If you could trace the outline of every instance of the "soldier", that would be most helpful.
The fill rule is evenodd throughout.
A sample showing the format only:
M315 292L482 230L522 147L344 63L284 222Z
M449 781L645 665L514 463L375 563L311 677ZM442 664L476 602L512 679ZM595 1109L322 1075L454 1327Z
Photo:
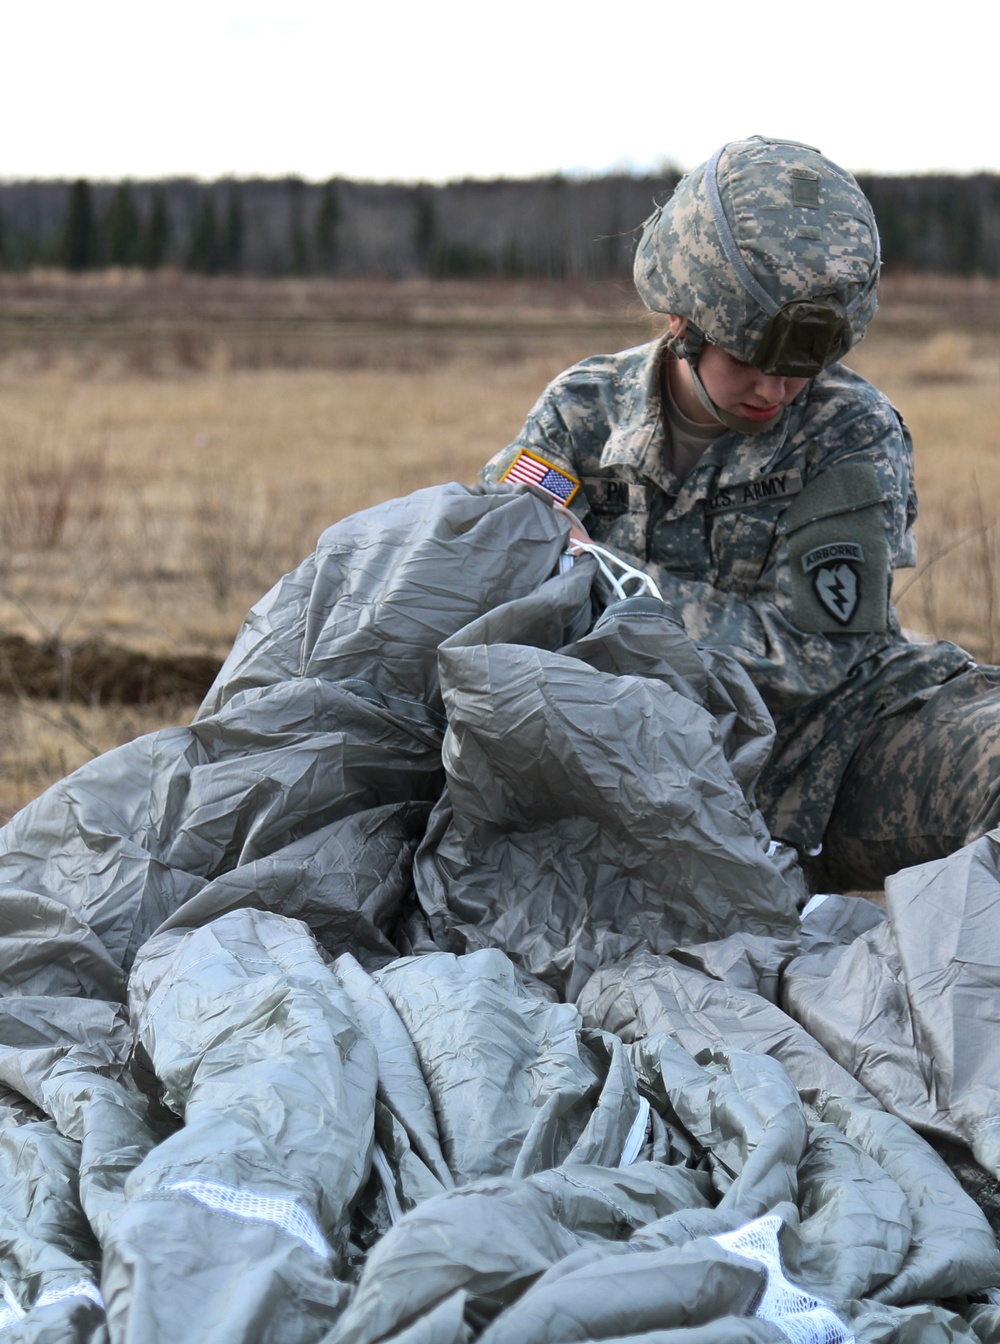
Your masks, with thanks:
M585 360L557 377L543 393L514 443L491 460L482 474L487 481L526 482L573 510L576 530L640 563L694 640L731 652L756 684L775 722L776 742L756 795L773 834L814 857L813 877L824 889L875 888L897 868L945 855L1000 822L1000 801L994 761L1000 740L1000 668L979 668L953 643L912 643L902 634L889 595L894 570L915 564L913 457L909 432L886 397L837 361L861 338L875 310L880 248L872 209L853 177L810 146L757 136L728 144L682 180L671 199L646 221L635 258L634 279L643 303L667 320L663 337L639 348Z

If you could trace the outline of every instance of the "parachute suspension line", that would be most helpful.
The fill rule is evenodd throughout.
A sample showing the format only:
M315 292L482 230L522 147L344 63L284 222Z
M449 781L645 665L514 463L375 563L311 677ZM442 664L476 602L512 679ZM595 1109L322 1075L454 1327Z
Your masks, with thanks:
M636 1161L649 1133L651 1122L651 1109L650 1104L646 1098L640 1095L638 1099L638 1105L637 1114L623 1145L622 1155L618 1165L622 1168L629 1166Z
M617 597L621 600L641 595L645 592L661 601L662 596L653 578L645 572L631 565L609 550L593 542L585 542L573 541L574 553L585 552L592 555L597 562L600 570L611 586ZM625 585L632 582L639 583L639 591L632 593L626 591ZM613 572L612 566L619 571L620 577Z

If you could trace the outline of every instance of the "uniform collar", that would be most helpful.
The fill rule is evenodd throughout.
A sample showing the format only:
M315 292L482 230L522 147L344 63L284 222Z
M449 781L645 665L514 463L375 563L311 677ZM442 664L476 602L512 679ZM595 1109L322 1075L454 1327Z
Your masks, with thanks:
M613 394L610 429L601 457L601 467L628 467L645 476L670 495L678 494L678 481L664 466L665 432L663 420L659 373L660 362L667 354L665 337L621 353ZM724 462L731 468L747 475L766 473L780 454L789 435L800 420L809 385L786 411L774 429L761 434L747 435L729 430L714 442L688 478L689 483L706 466Z

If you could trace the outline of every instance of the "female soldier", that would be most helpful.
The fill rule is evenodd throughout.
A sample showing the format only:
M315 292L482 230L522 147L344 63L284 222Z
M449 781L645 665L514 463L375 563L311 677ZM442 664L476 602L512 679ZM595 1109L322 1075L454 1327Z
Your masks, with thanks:
M536 404L517 439L483 470L486 480L533 483L571 507L592 538L640 562L694 640L728 650L747 670L775 720L776 742L756 798L775 835L823 858L814 873L824 885L874 887L896 868L941 856L1000 822L1000 801L993 763L1000 735L1000 669L976 668L966 652L946 642L912 644L902 634L889 596L893 571L915 563L913 461L910 434L885 396L837 361L861 338L875 309L880 250L872 209L853 177L807 145L757 137L728 144L682 180L671 199L646 221L635 259L635 284L647 307L668 317L662 339L618 354L587 359L556 378Z

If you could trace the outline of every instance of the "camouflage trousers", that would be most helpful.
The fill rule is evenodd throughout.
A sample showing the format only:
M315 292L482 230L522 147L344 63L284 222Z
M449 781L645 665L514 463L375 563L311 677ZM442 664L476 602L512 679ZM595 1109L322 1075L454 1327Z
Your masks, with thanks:
M886 876L902 868L944 856L1000 824L1000 666L981 666L962 673L898 711L879 715L861 740L841 784L818 859L806 865L810 882L816 890L880 889Z

